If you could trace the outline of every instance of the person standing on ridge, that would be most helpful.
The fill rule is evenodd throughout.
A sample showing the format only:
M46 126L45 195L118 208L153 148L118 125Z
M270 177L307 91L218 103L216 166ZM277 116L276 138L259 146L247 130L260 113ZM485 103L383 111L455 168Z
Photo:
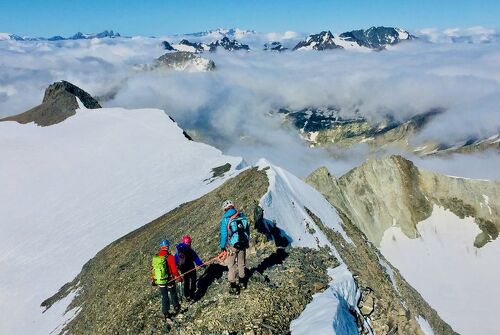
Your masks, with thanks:
M180 305L177 298L175 281L182 282L182 278L179 273L175 261L175 257L169 252L170 242L165 239L160 241L160 248L157 254L153 256L151 270L152 286L158 286L162 296L162 309L164 321L168 323L172 323L172 317L180 312ZM174 313L169 312L171 302L174 308Z
M229 289L229 294L239 294L240 289L246 289L247 281L245 276L246 254L246 250L249 246L250 234L249 226L247 218L244 214L237 211L232 201L226 199L223 203L224 214L220 222L220 243L221 253L218 258L223 261L227 258ZM238 272L238 284L236 281L236 272Z
M186 235L182 237L182 241L176 247L177 252L175 256L175 261L178 268L180 272L183 276L184 292L183 291L184 296L188 302L193 302L195 298L197 275L195 268L195 266L202 266L203 262L191 246L192 241L190 235Z

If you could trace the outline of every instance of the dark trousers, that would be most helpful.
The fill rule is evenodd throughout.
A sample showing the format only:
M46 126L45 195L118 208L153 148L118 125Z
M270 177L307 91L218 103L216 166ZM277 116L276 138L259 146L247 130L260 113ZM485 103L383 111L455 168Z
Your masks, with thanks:
M184 275L183 283L184 291L184 297L194 300L195 298L197 275L196 271L192 271Z
M179 307L179 303L177 297L176 290L176 286L174 285L169 287L161 286L160 287L159 286L162 297L162 311L164 315L168 314L170 307L170 301L174 308ZM170 300L169 298L170 295Z

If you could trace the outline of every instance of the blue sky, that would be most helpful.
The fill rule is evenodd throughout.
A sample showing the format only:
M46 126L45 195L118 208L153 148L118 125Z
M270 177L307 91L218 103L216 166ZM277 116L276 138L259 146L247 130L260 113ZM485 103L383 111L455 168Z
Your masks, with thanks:
M112 29L126 35L155 35L192 32L222 27L237 27L266 32L292 30L300 32L314 32L326 29L336 32L375 25L400 26L411 30L428 27L444 28L449 27L467 27L480 25L497 29L500 21L500 0L345 0L289 1L275 0L232 1L224 0L183 0L173 1L163 0L123 1L113 0L76 0L72 1L52 0L20 0L12 1L0 0L0 31L33 36L69 35L78 31L87 32L97 32L107 29Z

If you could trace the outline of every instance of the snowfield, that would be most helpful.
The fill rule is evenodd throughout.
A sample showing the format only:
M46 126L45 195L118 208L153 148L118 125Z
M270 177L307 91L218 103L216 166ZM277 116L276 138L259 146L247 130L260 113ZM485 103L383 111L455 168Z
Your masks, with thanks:
M480 231L473 218L468 218L461 219L450 212L438 206L434 206L432 215L427 219L419 223L416 228L421 236L415 239L410 239L403 234L400 228L392 227L385 232L382 240L380 249L382 253L400 272L407 280L454 330L464 335L487 334L497 334L500 327L500 320L497 315L497 303L500 298L500 290L496 287L500 280L500 242L496 240L487 244L481 248L475 248L473 244L475 238Z
M40 303L77 275L84 263L109 243L167 212L184 202L192 200L218 187L226 178L207 181L212 175L211 169L229 162L233 168L225 176L234 175L242 164L241 158L225 156L218 150L207 145L187 140L180 129L163 111L153 109L131 110L110 108L94 110L79 109L77 114L61 123L48 127L39 127L34 124L21 125L15 122L0 122L0 154L2 158L0 166L0 232L0 334L48 334L76 311L61 316L71 299L60 302L43 314Z
M315 248L319 246L329 246L334 256L342 263L341 257L333 246L307 213L305 207L318 216L325 225L341 234L348 244L352 242L343 229L341 224L341 220L333 206L316 190L289 172L279 167L273 165L263 158L257 164L260 169L265 169L269 180L269 187L268 191L261 200L260 204L264 211L264 219L273 223L284 232L293 246ZM314 296L312 302L307 305L305 309L297 319L292 321L290 328L291 333L295 335L310 334L313 328L316 334L329 335L346 335L357 334L357 323L348 308L357 308L356 303L359 297L359 293L351 272L344 263L333 269L329 269L328 273L332 279L327 290Z

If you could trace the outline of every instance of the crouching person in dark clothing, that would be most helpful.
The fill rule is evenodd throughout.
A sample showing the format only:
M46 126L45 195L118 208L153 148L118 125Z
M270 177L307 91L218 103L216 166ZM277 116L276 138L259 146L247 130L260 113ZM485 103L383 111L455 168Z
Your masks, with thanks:
M188 302L194 302L196 289L197 275L195 268L197 266L202 266L203 262L202 261L197 254L191 247L191 239L189 235L185 235L182 239L182 242L178 244L176 248L177 250L175 257L176 264L178 268L184 279L183 283L184 287L184 296Z
M179 273L175 262L175 258L169 251L170 242L167 240L162 240L160 243L160 249L157 254L153 257L151 270L152 278L152 285L159 287L162 297L162 309L164 320L165 322L172 323L172 317L180 312L180 305L177 298L175 281L181 282L182 278ZM173 306L173 313L169 312L171 303Z

